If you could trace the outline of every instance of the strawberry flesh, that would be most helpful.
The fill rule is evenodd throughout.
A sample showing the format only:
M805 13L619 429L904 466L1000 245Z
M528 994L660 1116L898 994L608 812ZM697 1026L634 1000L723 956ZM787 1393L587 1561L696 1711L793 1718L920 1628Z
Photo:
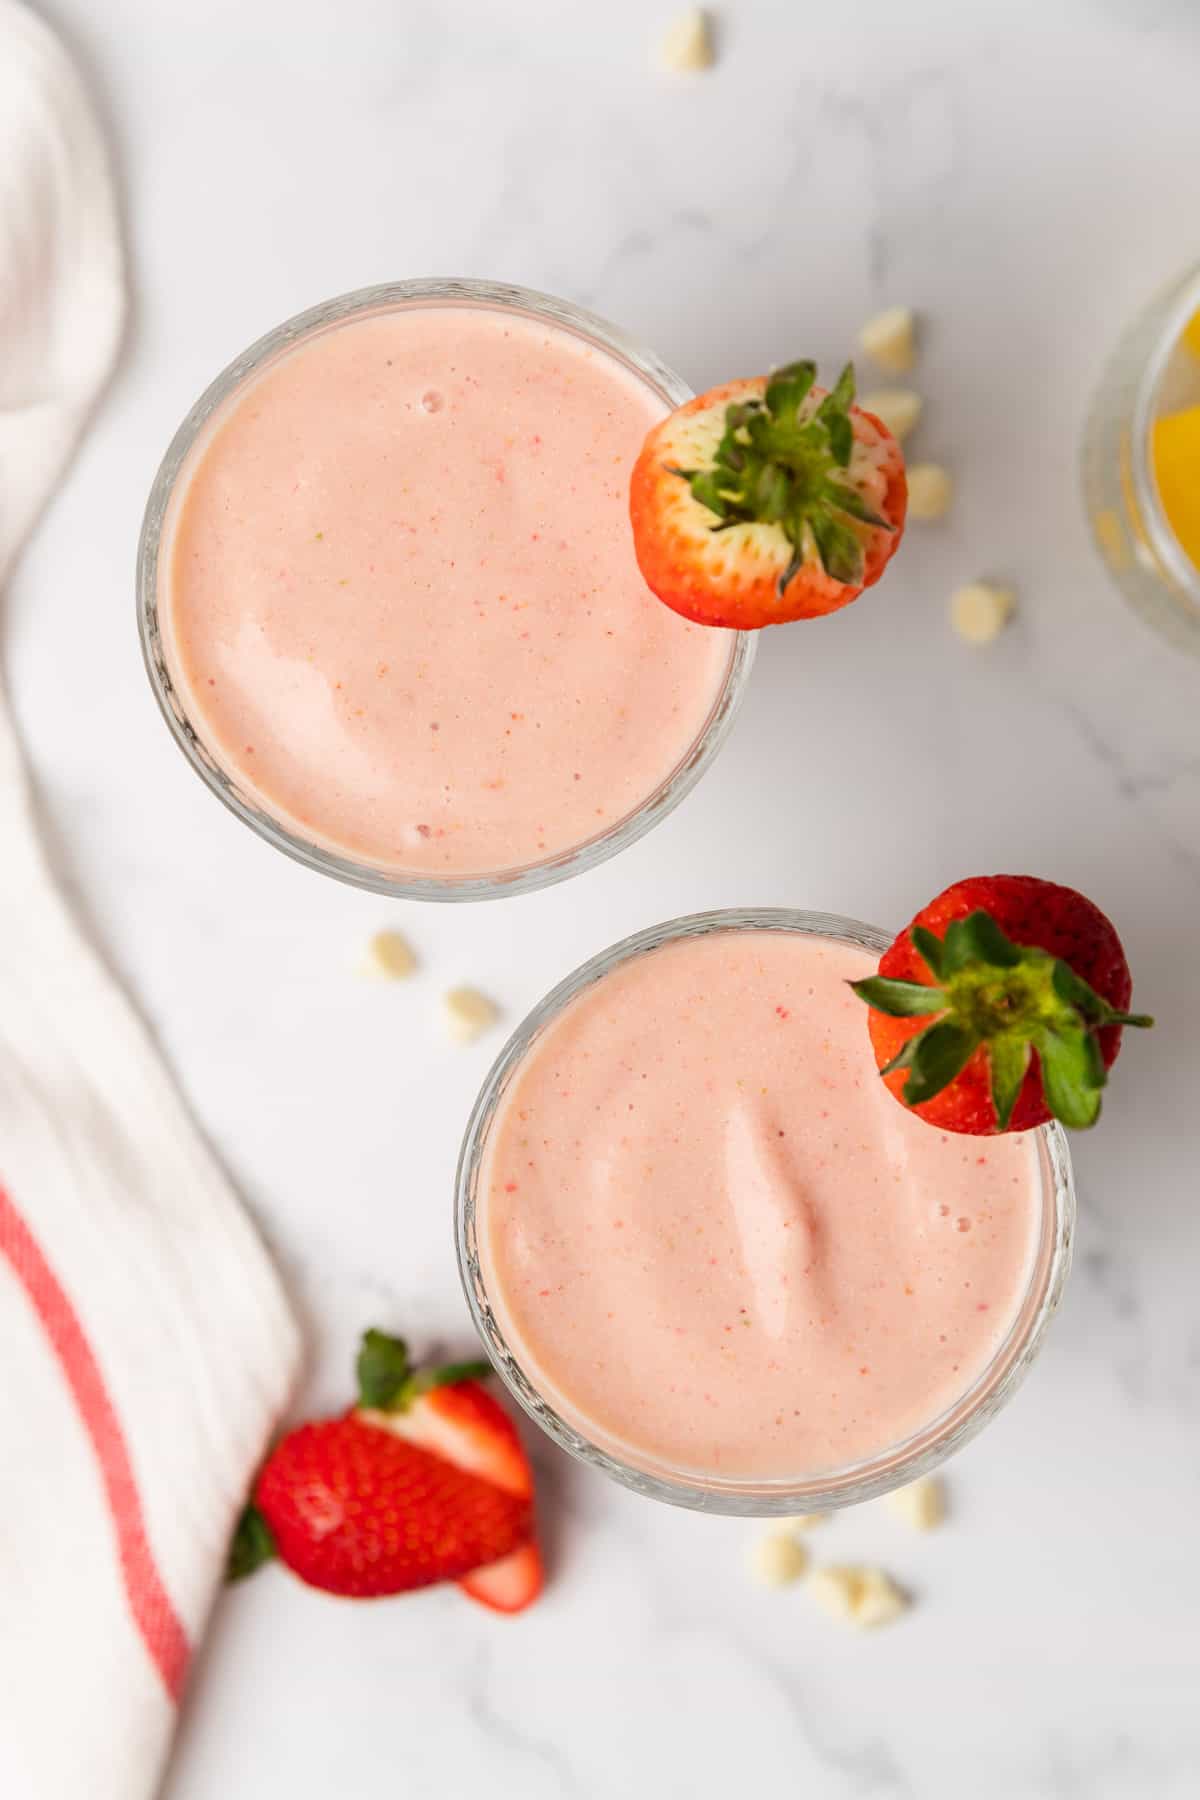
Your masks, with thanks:
M531 1541L496 1562L484 1566L459 1579L458 1585L463 1592L478 1603L496 1611L508 1614L520 1612L532 1604L540 1595L544 1582L544 1572L540 1552L535 1542Z

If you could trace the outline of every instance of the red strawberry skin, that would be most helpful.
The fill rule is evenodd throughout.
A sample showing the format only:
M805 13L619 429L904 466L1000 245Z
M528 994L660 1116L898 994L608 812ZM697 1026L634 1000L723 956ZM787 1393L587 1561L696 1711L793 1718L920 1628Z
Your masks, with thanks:
M491 1483L520 1500L531 1501L533 1494L533 1472L512 1419L478 1381L468 1380L432 1390L401 1411L361 1410L360 1417L450 1462L463 1471Z
M254 1498L271 1531L280 1558L302 1581L331 1593L358 1598L390 1595L461 1577L479 1566L498 1562L527 1541L531 1530L530 1503L352 1415L303 1425L277 1444L258 1478Z
M1121 942L1111 921L1086 897L1070 888L1029 876L1000 875L969 878L952 884L921 910L880 959L881 976L933 986L933 975L913 946L912 927L924 926L941 939L948 924L982 908L1016 944L1040 948L1063 960L1117 1011L1127 1011L1132 997L1132 980ZM986 1048L980 1046L954 1081L932 1098L912 1109L930 1124L947 1131L976 1135L995 1134L997 1126L991 1092ZM876 1063L882 1070L909 1038L928 1024L925 1018L898 1018L870 1009L869 1026ZM1040 1070L1034 1053L1007 1129L1019 1132L1045 1123L1052 1117L1043 1099ZM1123 1028L1110 1025L1097 1034L1105 1066L1110 1068L1119 1051ZM907 1078L903 1069L883 1078L899 1099Z
M826 573L814 556L808 559L779 595L778 581L790 562L791 547L777 528L744 524L714 532L715 516L695 500L674 469L705 458L707 437L716 438L727 407L764 396L766 377L725 383L699 396L669 416L648 435L631 476L630 511L636 557L646 583L664 604L696 623L746 630L820 616L844 607L877 582L902 539L908 494L903 456L897 441L878 418L856 406L849 409L855 441L866 470L860 481L865 496L893 528L865 533L863 574L857 583L842 583ZM814 386L812 400L823 399L826 390Z

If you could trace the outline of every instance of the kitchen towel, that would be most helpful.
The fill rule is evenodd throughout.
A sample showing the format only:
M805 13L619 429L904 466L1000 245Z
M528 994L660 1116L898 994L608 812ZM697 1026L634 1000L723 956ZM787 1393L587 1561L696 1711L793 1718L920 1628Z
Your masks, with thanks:
M216 1162L196 1132L140 1021L73 921L44 858L14 733L0 694L0 1793L7 1800L146 1800L158 1790L190 1658L221 1579L228 1540L257 1459L285 1402L299 1356L298 1336L276 1273ZM0 584L65 464L116 356L126 309L121 239L108 158L90 101L59 41L19 0L0 0Z

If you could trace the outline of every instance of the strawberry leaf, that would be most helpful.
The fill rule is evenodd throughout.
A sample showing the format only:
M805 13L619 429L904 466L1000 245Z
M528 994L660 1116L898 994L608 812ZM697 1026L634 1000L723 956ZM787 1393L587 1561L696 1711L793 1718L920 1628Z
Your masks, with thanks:
M961 920L952 921L947 927L943 942L943 974L948 975L960 972L975 964L983 964L998 968L1013 968L1032 953L1041 956L1041 952L1023 952L1013 944L985 911L977 910Z
M896 1055L880 1068L880 1074L886 1076L896 1071L911 1068L916 1060L920 1045L921 1032L907 1038Z
M838 468L845 469L849 464L853 447L853 428L848 415L844 412L834 412L823 422L827 429L830 452Z
M1081 977L1062 959L1057 959L1053 965L1051 978L1055 993L1064 1003L1072 1007L1089 1023L1099 1026L1117 1024L1143 1029L1152 1027L1154 1020L1148 1015L1134 1015L1116 1011Z
M805 360L786 365L774 372L768 384L764 400L768 412L781 423L795 424L801 407L816 379L816 366L814 362Z
M414 1371L410 1363L407 1343L402 1339L371 1328L364 1334L356 1366L359 1390L358 1405L371 1410L403 1412L418 1398L438 1388L487 1377L491 1372L491 1363L477 1359Z
M830 480L825 485L825 497L830 505L862 523L890 532L894 530L893 525L870 506L856 489L841 481Z
M1108 1077L1095 1038L1087 1029L1066 1027L1040 1030L1033 1039L1040 1059L1043 1091L1047 1105L1055 1118L1071 1129L1085 1129L1093 1126L1100 1114L1102 1091Z
M917 925L912 927L910 934L912 944L920 956L938 980L942 979L944 973L943 942L924 926Z
M851 586L861 580L864 564L862 544L851 527L841 523L831 514L813 514L808 520L825 572L834 580Z
M721 518L725 519L729 516L730 504L722 490L724 479L720 471L715 470L697 473L691 480L693 496Z
M273 1536L262 1513L254 1504L248 1504L240 1516L230 1548L226 1570L226 1579L230 1582L238 1581L250 1575L277 1554Z
M1007 1130L1028 1069L1031 1053L1029 1040L1016 1036L1003 1036L989 1042L989 1055L991 1092L999 1131Z
M892 1017L913 1017L941 1013L946 1009L946 995L940 988L877 976L872 976L848 983L854 992L876 1010Z
M785 515L790 495L790 485L785 471L775 464L767 463L756 481L754 499L755 509L760 520L769 523L778 523Z
M404 1391L404 1404L409 1403L422 1395L442 1387L455 1385L470 1380L483 1380L492 1373L492 1366L488 1361L478 1359L455 1364L451 1364L418 1372L409 1379Z
M827 419L832 414L846 411L854 403L856 388L853 364L849 361L843 368L834 387L822 402L817 415Z
M375 1329L368 1329L363 1336L356 1364L359 1405L387 1411L399 1403L412 1373L406 1340Z
M977 1046L979 1040L973 1033L950 1020L943 1020L929 1027L911 1041L915 1046L902 1096L908 1106L917 1106L932 1098L950 1084L962 1070Z
M984 910L978 908L961 921L959 930L972 958L998 968L1014 968L1028 952L1024 952L1010 940L993 918Z

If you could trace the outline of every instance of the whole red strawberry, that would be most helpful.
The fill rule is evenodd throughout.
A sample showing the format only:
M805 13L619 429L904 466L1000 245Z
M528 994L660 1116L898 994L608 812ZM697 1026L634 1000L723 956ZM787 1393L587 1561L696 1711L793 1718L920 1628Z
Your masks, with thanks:
M1092 902L1075 890L1029 876L998 875L957 881L924 907L880 959L879 974L850 984L870 1006L869 1027L876 1060L889 1088L903 1104L940 1129L977 1134L1024 1130L1056 1118L1072 1128L1090 1127L1099 1115L1102 1093L1125 1026L1148 1027L1153 1020L1127 1012L1133 991L1130 973L1116 928Z
M631 477L630 512L637 561L648 586L665 604L697 623L746 629L823 615L847 604L878 579L903 536L908 491L900 446L879 419L854 405L854 370L847 364L832 392L815 385L815 364L797 361L766 377L728 383L699 396L665 418L647 437Z
M490 1366L472 1362L414 1371L404 1340L372 1329L364 1334L357 1364L360 1404L346 1415L301 1426L276 1445L257 1479L253 1502L242 1515L230 1560L230 1577L241 1577L275 1555L310 1585L350 1598L389 1595L455 1579L469 1596L499 1611L516 1612L531 1604L543 1586L541 1560L534 1534L532 1472L512 1421L478 1383Z

